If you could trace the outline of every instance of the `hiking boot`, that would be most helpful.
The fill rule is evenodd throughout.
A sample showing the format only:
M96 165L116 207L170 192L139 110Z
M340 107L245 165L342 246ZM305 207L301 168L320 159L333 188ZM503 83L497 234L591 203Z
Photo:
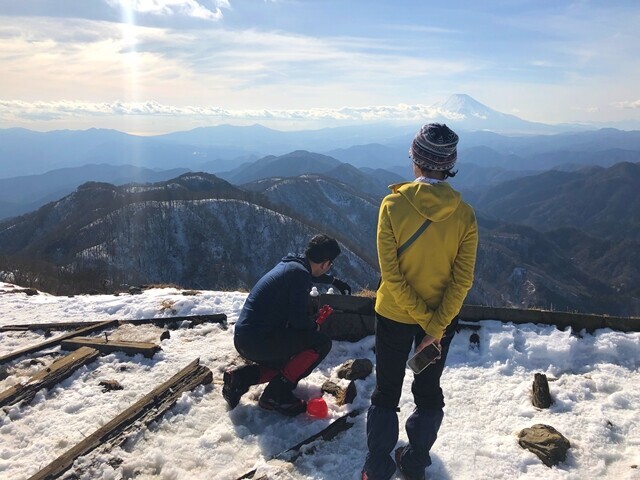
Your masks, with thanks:
M404 479L407 480L425 480L424 472L420 475L411 474L405 471L402 465L401 460L403 452L406 447L400 447L395 450L395 462Z
M296 416L306 411L306 402L294 396L292 401L282 402L272 398L263 398L262 395L259 401L259 406L266 410L276 411L287 416Z
M234 370L228 370L224 372L222 394L230 410L234 409L238 405L241 398L249 389L253 385L257 382L257 377L259 374L259 367L256 365L246 365Z
M295 416L306 411L306 402L296 397L292 392L296 385L280 375L278 375L271 380L265 389L259 400L259 406L264 409L269 410L273 410L288 416Z

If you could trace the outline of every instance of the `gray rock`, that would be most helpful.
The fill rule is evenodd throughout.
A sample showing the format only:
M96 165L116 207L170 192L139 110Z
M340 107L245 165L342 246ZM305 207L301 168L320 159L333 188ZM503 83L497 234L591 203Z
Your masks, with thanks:
M351 381L348 385L346 389L329 380L323 384L321 388L322 392L328 393L336 397L336 401L337 405L351 404L357 395L357 391L356 389L355 382Z
M338 369L337 374L339 378L344 378L348 380L363 379L372 373L373 369L373 365L371 361L367 359L357 359L353 360L350 360L346 362Z
M536 424L529 428L523 429L519 434L519 442L520 446L534 453L541 459L543 463L549 467L556 465L566 460L566 455L568 450L571 446L569 440L551 426L542 424Z
M549 387L548 380L545 374L539 373L534 374L534 381L532 387L532 403L535 407L540 408L549 408L553 404L553 400L551 396Z

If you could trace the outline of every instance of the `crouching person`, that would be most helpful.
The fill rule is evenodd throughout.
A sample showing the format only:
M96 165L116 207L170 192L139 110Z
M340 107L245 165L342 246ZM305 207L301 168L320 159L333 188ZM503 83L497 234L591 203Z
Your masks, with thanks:
M308 316L309 295L313 282L332 284L344 294L352 292L349 285L326 273L340 252L340 248L336 240L321 233L310 240L303 255L288 255L257 282L248 296L235 326L234 337L235 348L242 357L254 363L224 372L223 395L230 409L234 408L252 385L269 382L259 400L259 406L268 410L274 410L286 415L294 416L306 410L306 402L296 397L293 392L299 381L310 374L331 350L331 339L319 332L313 318Z

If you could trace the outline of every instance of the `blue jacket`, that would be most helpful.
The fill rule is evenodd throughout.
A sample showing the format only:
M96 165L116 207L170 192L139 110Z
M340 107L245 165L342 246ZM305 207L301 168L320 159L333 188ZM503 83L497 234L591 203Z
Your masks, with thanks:
M308 315L309 295L313 282L320 283L331 283L335 277L326 274L316 278L312 277L310 264L304 255L296 255L290 254L268 272L255 284L246 300L235 327L234 336L264 334L287 328L303 330L315 329L316 325L313 319Z

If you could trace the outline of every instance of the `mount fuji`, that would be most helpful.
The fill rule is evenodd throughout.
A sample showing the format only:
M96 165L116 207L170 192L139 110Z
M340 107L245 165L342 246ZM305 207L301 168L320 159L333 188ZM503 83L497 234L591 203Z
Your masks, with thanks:
M524 120L514 115L503 113L492 109L466 94L455 94L446 99L430 106L435 111L437 120L442 121L463 130L482 130L506 134L545 134L558 133L560 129L556 126Z

